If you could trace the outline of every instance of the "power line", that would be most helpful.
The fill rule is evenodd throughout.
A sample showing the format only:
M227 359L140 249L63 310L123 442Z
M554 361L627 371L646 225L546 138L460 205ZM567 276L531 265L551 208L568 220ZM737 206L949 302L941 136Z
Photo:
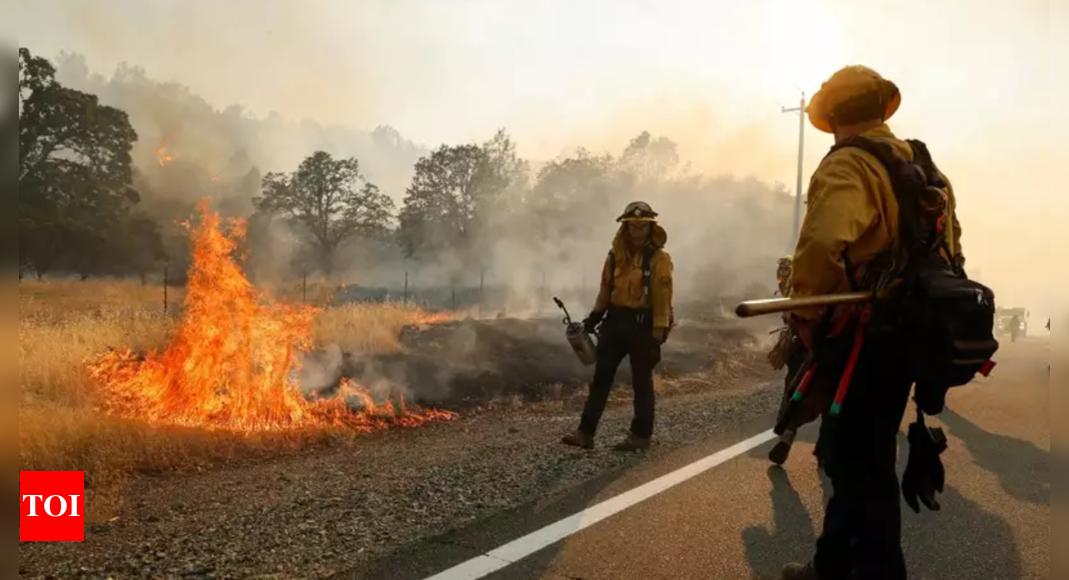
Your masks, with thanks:
M801 222L802 208L803 166L806 96L802 90L799 106L791 108L781 107L781 112L796 112L799 117L799 133L797 175L793 229L791 240L792 247L798 240Z

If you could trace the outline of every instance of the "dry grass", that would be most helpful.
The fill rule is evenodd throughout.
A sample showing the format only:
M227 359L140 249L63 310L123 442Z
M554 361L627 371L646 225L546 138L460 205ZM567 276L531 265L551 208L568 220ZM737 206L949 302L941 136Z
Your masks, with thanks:
M97 411L98 395L86 372L86 365L110 347L128 346L136 350L162 348L177 318L163 315L162 289L133 282L32 282L19 284L19 470L70 470L87 472L87 516L94 520L109 517L118 507L125 484L132 473L198 469L231 459L282 453L343 435L327 429L257 436L160 427L115 418ZM336 343L345 350L375 354L399 351L398 334L402 326L427 319L427 314L417 308L387 304L333 306L318 318L317 343ZM170 288L169 295L177 309L182 291Z

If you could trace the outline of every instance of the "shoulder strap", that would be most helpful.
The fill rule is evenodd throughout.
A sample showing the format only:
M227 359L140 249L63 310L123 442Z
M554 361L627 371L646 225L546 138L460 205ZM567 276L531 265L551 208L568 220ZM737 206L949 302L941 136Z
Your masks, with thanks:
M922 187L930 183L931 175L938 175L926 146L920 141L908 141L914 154L914 162L907 161L897 154L890 144L876 141L860 136L855 136L833 146L829 154L847 147L853 147L863 150L876 158L887 171L898 207L900 245L908 262L908 257L915 245L914 240L920 239L917 199L910 193L911 187L918 185ZM910 170L909 165L919 166L922 171ZM919 177L924 183L914 183ZM902 265L898 264L894 269L899 270ZM885 254L884 259L890 258Z
M612 295L614 291L615 279L615 259L614 250L608 251L607 265L609 269L608 294L608 299L611 304Z
M659 250L656 246L649 244L644 248L642 264L643 288L644 296L649 297L651 289L652 279L652 260ZM610 250L607 258L610 269L608 289L610 300L614 290L615 276L615 256L614 251Z
M643 283L644 297L650 297L652 272L651 264L653 256L660 250L657 247L649 243L644 249L642 265Z
M924 170L927 183L933 186L943 189L947 186L934 162L926 144L918 140L906 140L913 152L913 163L919 166Z
M897 179L898 170L908 163L897 155L889 144L872 140L861 136L855 136L833 146L829 152L829 155L843 148L852 147L860 149L875 157L888 171L893 182Z

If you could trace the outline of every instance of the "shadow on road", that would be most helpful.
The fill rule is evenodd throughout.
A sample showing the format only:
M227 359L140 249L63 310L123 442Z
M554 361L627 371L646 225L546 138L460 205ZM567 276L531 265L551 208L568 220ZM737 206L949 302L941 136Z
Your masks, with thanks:
M948 487L941 497L942 511L937 513L925 512L915 514L903 505L903 545L912 578L916 580L970 580L1004 578L1009 579L1022 579L1022 566L1013 532L1009 524L997 516L985 510L977 503L965 497L954 487Z
M1009 523L985 509L978 503L962 495L954 485L953 475L949 475L946 490L939 498L942 508L940 512L931 512L922 507L921 514L914 513L902 502L903 546L911 578L915 580L972 580L991 578L1017 579L1022 577L1022 566L1012 528ZM908 459L909 445L905 434L900 432L898 467L900 476ZM950 412L946 411L939 419L945 419ZM962 422L968 421L955 415Z
M938 418L946 425L950 432L964 443L977 465L998 477L1004 490L1014 498L1038 505L1050 507L1050 452L1042 449L1031 442L986 431L967 419L948 409Z
M951 480L945 494L941 495L942 511L937 513L925 511L916 515L902 503L903 531L903 546L914 580L974 580L982 578L1020 578L1022 566L1012 529L1008 523L960 493ZM770 495L773 524L771 529L763 525L745 529L741 534L745 552L755 578L777 579L783 564L790 561L803 562L811 559L822 521L823 512L812 518L790 480L789 472L773 465L767 472L772 485ZM908 456L908 443L904 435L899 435L899 471L903 470ZM833 491L829 479L821 476L825 506ZM981 436L968 434L972 444L982 441L982 435L997 437L981 431ZM794 453L808 453L811 447L797 444ZM750 455L763 457L768 448L761 448ZM799 438L799 443L813 439L804 431ZM955 414L951 421L973 425ZM1034 482L1033 488L1043 484ZM1003 448L1000 454L1010 452Z
M816 540L814 524L800 496L791 483L787 471L777 466L771 466L766 473L772 484L770 495L773 523L771 530L763 526L749 527L741 533L747 559L755 576L759 578L778 578L784 564L791 561L803 562L811 557L811 552Z

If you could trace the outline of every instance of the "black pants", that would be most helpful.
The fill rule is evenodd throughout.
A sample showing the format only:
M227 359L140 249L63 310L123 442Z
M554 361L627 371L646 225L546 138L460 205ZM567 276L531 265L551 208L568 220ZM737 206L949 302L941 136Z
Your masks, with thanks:
M607 402L619 366L626 356L630 359L634 397L634 416L630 432L639 437L648 438L652 436L654 424L655 400L653 385L653 372L661 357L661 350L653 335L652 316L647 312L620 310L610 310L601 331L598 347L598 356L593 380L581 419L580 430L587 435L594 436Z
M822 429L826 452L825 469L833 484L833 495L827 507L822 536L818 539L815 565L823 580L849 579L851 571L856 567L857 577L867 580L906 580L906 570L901 545L901 521L899 481L896 470L898 434L909 400L912 383L903 368L900 341L893 337L871 338L866 340L840 416L823 418L825 423L832 422L829 432Z

